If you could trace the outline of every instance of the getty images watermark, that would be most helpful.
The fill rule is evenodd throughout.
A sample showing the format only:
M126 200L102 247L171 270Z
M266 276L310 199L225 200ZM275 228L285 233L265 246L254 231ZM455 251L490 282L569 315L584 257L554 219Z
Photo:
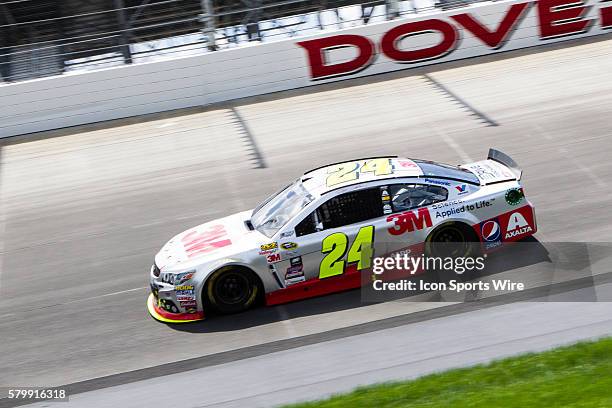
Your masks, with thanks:
M535 240L505 244L503 248L483 254L478 248L462 248L460 252L471 254L466 256L436 256L421 248L413 251L409 249L393 252L389 255L373 257L368 273L362 274L361 300L366 303L394 300L421 302L468 302L489 299L502 301L571 302L612 302L612 290L607 290L607 284L612 283L612 243L540 242ZM435 254L456 253L454 246L450 246ZM386 250L397 243L391 242L385 245Z
M422 279L411 280L403 279L396 281L387 282L374 276L372 284L373 289L379 291L389 290L394 291L407 291L449 290L459 292L476 289L482 291L493 290L497 291L516 290L523 290L526 286L521 282L514 282L509 279L493 279L489 282L481 281L464 282L459 278L471 276L472 272L484 272L486 255L475 257L452 257L426 256L422 254L418 256L414 256L404 253L389 257L381 257L373 259L373 273L381 277L387 272L400 276L404 274L413 275L430 271L446 273L450 277L452 273L456 274L458 279L450 279L446 281L429 281Z
M482 292L490 291L494 293L525 290L525 286L523 282L501 277L485 280L472 278L480 276L485 272L487 255L473 256L428 256L424 254L411 254L408 250L390 256L373 258L371 281L368 288L368 292L378 292L373 296L377 297L401 293L408 296L433 291L447 291L467 294L475 291Z

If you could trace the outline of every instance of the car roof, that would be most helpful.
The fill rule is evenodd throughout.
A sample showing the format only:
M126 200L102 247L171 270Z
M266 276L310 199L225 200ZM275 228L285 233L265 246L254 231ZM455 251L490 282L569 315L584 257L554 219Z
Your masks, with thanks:
M322 195L337 189L378 180L412 177L417 178L442 178L479 185L478 179L470 172L457 167L435 162L392 156L381 156L345 161L326 165L306 172L301 178L303 185L311 194ZM366 170L363 169L367 162ZM343 176L338 178L338 174ZM381 171L377 172L378 167Z

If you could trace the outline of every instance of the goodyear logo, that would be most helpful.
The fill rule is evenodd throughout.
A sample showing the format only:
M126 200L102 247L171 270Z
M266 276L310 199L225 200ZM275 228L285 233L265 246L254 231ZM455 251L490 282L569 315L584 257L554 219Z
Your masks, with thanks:
M279 248L277 242L271 242L273 243L265 244L261 245L260 247L261 251L268 251Z
M297 248L298 248L298 244L294 242L286 242L281 244L281 248L284 250L293 250Z
M193 290L194 288L194 286L192 285L179 285L181 286L176 286L176 290Z

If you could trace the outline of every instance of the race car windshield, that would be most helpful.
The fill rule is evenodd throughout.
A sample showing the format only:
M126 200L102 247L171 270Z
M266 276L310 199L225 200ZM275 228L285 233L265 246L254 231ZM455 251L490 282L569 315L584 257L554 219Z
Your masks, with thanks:
M251 222L255 229L268 237L271 237L315 198L307 191L299 180L298 180L265 202L254 210L251 220Z

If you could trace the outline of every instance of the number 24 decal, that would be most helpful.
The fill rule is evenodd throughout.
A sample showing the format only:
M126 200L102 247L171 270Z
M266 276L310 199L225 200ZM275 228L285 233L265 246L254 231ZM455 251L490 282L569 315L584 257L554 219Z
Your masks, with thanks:
M319 275L319 279L321 279L343 274L347 263L357 263L357 270L367 269L371 266L372 254L372 249L374 238L374 226L365 226L360 229L353 243L348 250L346 262L343 258L347 252L348 244L348 238L346 234L338 232L330 235L323 239L322 244L322 253L327 254L323 259L320 265Z
M365 161L361 168L359 162L353 162L343 163L333 167L328 170L328 175L326 179L326 183L327 187L331 187L343 183L356 180L359 176L359 173L366 173L373 172L376 176L392 174L393 172L393 167L390 162L390 159L386 159L373 159Z

